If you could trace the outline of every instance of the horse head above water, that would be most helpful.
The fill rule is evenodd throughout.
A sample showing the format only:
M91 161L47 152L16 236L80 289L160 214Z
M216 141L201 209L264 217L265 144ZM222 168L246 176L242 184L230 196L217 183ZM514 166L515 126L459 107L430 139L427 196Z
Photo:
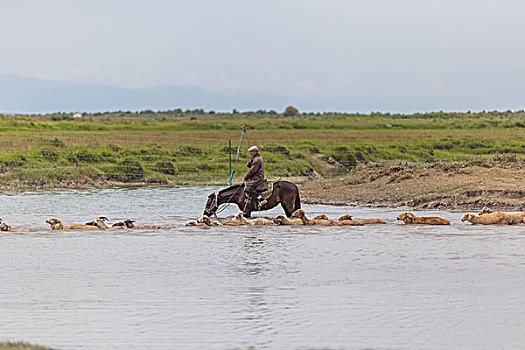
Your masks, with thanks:
M203 215L205 215L209 217L213 216L216 212L218 208L217 199L217 194L214 192L208 196L208 199L206 203L205 209L203 213Z

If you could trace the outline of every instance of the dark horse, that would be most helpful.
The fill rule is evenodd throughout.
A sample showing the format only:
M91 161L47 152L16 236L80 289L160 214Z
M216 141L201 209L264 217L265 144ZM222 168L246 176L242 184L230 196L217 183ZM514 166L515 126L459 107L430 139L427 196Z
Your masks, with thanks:
M296 185L287 181L278 181L274 183L272 193L267 199L267 203L259 208L256 205L253 201L245 208L247 198L245 197L243 184L229 187L218 192L218 194L214 193L209 195L204 212L204 215L210 216L215 214L220 205L226 203L235 203L241 211L244 211L246 217L250 217L252 211L262 211L272 209L280 203L288 217L296 210L301 208L299 191Z

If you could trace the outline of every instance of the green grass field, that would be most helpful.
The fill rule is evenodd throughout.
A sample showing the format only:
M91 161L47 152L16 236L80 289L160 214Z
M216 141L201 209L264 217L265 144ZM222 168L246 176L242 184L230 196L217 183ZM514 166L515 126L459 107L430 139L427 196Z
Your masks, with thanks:
M357 165L369 162L416 162L459 161L504 156L520 161L525 153L525 112L435 113L405 115L397 114L360 114L312 113L289 117L272 112L263 111L231 114L207 113L201 110L189 111L175 110L155 113L151 111L84 114L83 118L77 119L66 113L42 115L0 115L0 187L29 187L96 186L119 183L173 184L225 184L229 174L229 154L228 141L232 140L233 156L235 160L242 125L246 126L247 133L244 137L234 182L241 182L248 156L246 147L257 144L266 162L267 177L271 179L309 175L314 170L324 175L345 173ZM323 159L332 158L344 166L333 171Z

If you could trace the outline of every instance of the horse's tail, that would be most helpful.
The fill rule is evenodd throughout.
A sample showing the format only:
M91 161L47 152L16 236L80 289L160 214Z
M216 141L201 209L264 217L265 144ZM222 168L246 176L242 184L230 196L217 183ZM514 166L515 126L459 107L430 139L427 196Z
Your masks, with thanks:
M299 187L295 186L296 192L294 208L294 211L301 209L300 197L298 188Z

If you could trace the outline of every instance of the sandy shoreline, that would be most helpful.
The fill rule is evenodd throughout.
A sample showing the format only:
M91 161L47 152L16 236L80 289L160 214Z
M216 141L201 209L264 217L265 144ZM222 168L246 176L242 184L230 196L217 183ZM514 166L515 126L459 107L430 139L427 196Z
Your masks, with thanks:
M301 187L302 203L316 204L347 205L377 207L407 207L415 209L478 210L485 206L495 209L504 209L525 210L525 163L518 162L471 161L472 162L386 165L372 164L357 168L349 175L337 178L316 180L307 182Z

